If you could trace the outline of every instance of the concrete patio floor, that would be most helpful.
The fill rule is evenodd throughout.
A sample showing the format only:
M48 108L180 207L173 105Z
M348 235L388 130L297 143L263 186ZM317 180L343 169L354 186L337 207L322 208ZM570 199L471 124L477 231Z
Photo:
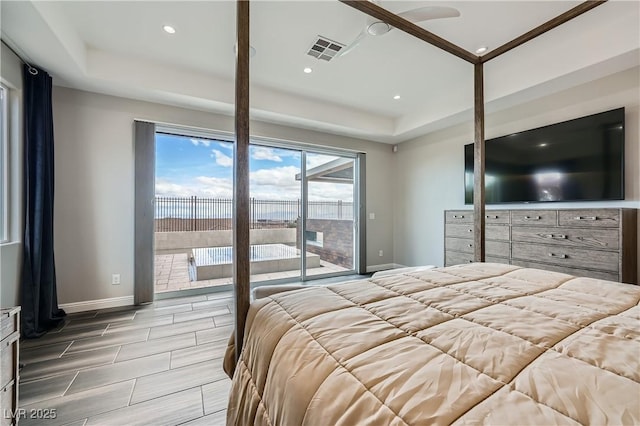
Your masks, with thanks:
M216 286L232 284L232 277L225 278L195 281L191 281L189 274L189 269L188 256L184 253L178 254L169 254L155 255L155 292L158 293ZM291 271L275 272L264 274L259 274L251 276L251 281L255 282L291 278L300 278L300 270L293 270ZM348 271L347 269L321 260L319 268L310 268L307 272L308 276Z

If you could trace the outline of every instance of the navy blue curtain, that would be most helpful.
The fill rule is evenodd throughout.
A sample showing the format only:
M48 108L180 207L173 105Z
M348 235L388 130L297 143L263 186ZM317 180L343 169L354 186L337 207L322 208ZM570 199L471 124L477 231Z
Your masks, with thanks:
M52 79L45 71L25 65L23 69L24 119L24 184L25 218L23 263L21 283L22 328L22 336L28 338L38 337L59 325L65 315L64 311L58 308L54 256L53 210L54 206L54 154L52 100Z

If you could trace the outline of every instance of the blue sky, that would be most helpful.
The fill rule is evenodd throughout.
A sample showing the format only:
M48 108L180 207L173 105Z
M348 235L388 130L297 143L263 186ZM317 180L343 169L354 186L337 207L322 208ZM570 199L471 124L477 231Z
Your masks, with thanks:
M156 194L164 196L194 196L214 198L232 198L233 152L233 144L220 141L163 134L156 134ZM295 180L295 174L300 172L300 153L296 151L256 146L250 146L250 192L252 197L262 199L298 199L300 195L300 182ZM317 183L309 185L310 200L335 200L352 201L352 185ZM331 156L314 154L307 157L309 166L313 167L336 158Z

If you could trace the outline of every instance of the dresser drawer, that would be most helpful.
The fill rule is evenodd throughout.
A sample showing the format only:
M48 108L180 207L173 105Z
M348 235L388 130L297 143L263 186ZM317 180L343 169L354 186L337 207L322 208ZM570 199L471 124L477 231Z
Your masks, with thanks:
M473 240L473 226L470 224L448 224L445 228L445 237L469 238Z
M446 250L445 253L445 266L451 266L460 264L473 263L473 254L450 251Z
M454 224L455 223L473 223L473 211L445 211L445 222Z
M447 237L445 240L445 248L447 251L451 250L466 253L473 253L473 239Z
M15 332L19 330L19 314L18 316L19 309L15 308L10 309L4 309L0 310L0 340L4 339L8 336Z
M474 262L474 257L472 253L464 253L446 250L445 255L445 266L451 266L461 264L466 264ZM498 263L509 264L509 260L507 258L503 258L490 256L485 256L485 262L490 263Z
M7 386L12 381L16 381L16 367L18 363L18 347L19 333L16 332L0 342L0 388Z
M486 258L500 257L504 257L509 258L510 256L510 242L490 241L486 241Z
M591 248L609 250L618 250L620 242L618 229L591 229L569 228L537 227L514 226L512 229L512 241L517 242L545 243L565 247L573 247L589 249Z
M555 225L557 224L557 211L553 210L513 210L511 213L511 221L512 225L532 225L536 226Z
M559 210L559 225L564 226L589 227L603 227L618 228L620 224L620 210L614 209L600 209L598 210L591 209L587 210Z
M485 236L486 240L498 240L509 241L510 239L509 225L488 225L488 223L485 227Z
M469 210L457 210L455 211L446 211L445 219L446 223L466 223L473 224L474 220L474 212ZM510 222L510 214L508 210L487 210L485 213L485 224L504 224L508 225Z
M529 268L541 269L563 273L575 276L579 276L611 281L618 282L619 278L618 274L613 272L593 271L582 269L566 267L555 265L544 264L535 262L531 262L513 259L512 264L514 265Z
M18 384L14 382L10 384L0 388L0 426L7 426L16 425L18 422L11 416L15 416L18 408L14 403L17 399L17 388Z
M445 236L447 237L466 238L473 239L473 234L474 228L472 224L447 224L445 231ZM487 225L485 228L485 236L486 240L502 240L509 241L509 225Z
M514 243L512 245L512 257L516 259L560 265L568 267L597 269L615 272L619 270L619 256L617 252L578 249L576 248L551 246L545 245L525 243Z
M510 214L508 210L485 210L485 224L510 224Z
M486 241L486 245L485 250L486 256L509 257L510 253L510 247L509 242L493 241ZM473 253L473 249L474 245L473 240L469 239L453 238L446 238L446 250L459 251L465 253Z

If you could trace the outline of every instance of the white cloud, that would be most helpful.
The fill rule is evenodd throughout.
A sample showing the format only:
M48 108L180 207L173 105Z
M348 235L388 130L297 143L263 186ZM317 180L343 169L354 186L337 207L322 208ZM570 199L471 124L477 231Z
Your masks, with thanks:
M215 156L215 161L217 165L224 167L232 167L233 165L233 158L230 156L225 155L225 154L218 150L212 150L212 152Z
M281 162L283 161L281 157L275 153L273 149L271 148L257 146L253 146L251 149L251 154L253 159L258 160L267 160L277 162Z
M262 200L295 200L301 198L301 182L295 180L295 175L301 171L295 166L287 166L268 169L257 170L250 173L250 193L251 197ZM195 196L205 198L220 198L231 199L233 195L233 181L231 177L225 178L202 176L198 176L186 182L175 183L165 179L157 179L156 184L156 195L160 196L181 197ZM321 182L309 182L309 200L314 201L334 201L341 200L345 202L353 201L353 185Z
M211 198L233 198L233 183L231 178L221 178L200 176L195 179L195 180L201 194L204 196Z
M192 139L194 138L190 139L190 140L194 146L202 145L206 147L209 147L212 141L211 140L201 139Z
M262 199L278 200L285 199L297 199L301 197L301 182L294 179L295 175L301 172L298 167L291 166L257 170L250 173L250 187L251 197ZM308 194L311 201L334 201L341 200L346 202L353 200L353 185L349 184L341 184L325 182L310 182Z
M314 168L332 161L337 159L340 157L320 154L309 154L306 156L307 168L308 170Z
M155 194L159 196L174 197L191 195L184 186L168 181L165 179L157 179L155 185Z
M230 179L201 176L194 179L186 183L179 184L170 182L164 179L156 181L155 193L157 196L170 197L187 197L194 196L202 198L223 198L230 199L233 195L233 183L231 177Z
M234 144L229 142L219 142L218 145L223 148L232 152L233 152L234 146Z
M300 197L300 182L295 180L295 175L300 172L299 168L292 166L286 166L267 169L262 169L254 171L250 173L250 188L251 196L255 198L280 200L278 199L296 199Z
M340 200L345 202L349 202L353 201L353 185L349 184L340 184L324 182L310 182L308 192L309 201L335 201Z

